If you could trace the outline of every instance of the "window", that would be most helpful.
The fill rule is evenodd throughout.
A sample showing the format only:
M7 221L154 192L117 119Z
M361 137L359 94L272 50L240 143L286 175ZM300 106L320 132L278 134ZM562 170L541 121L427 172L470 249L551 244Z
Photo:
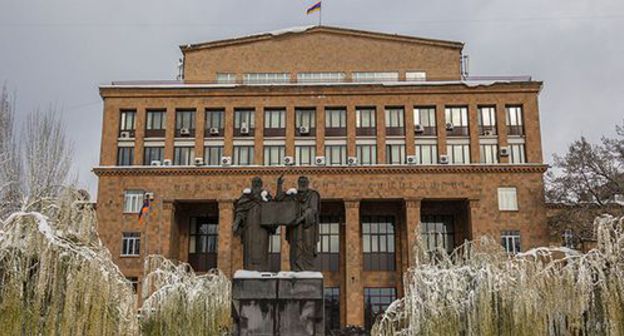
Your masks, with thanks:
M498 145L494 144L481 144L480 147L480 162L483 164L497 164L498 162Z
M406 80L409 81L425 81L426 79L426 72L422 71L410 71L406 72Z
M365 327L367 331L370 331L378 315L383 314L390 304L396 300L396 289L391 287L386 288L364 288L365 310Z
M525 151L525 147L524 144L513 144L509 146L510 150L510 163L515 164L519 164L526 163Z
M315 128L316 124L315 113L315 109L295 109L295 120L296 118L295 124L298 133L300 127L307 127L310 131ZM302 135L299 132L298 135Z
M204 272L217 267L218 232L218 218L214 217L190 217L189 240L189 262L195 271Z
M369 135L369 136L376 135L376 112L375 108L356 108L356 135L360 136L364 136Z
M422 144L424 145L416 144L415 147L416 164L437 164L437 145L428 145Z
M576 239L573 231L569 229L567 229L563 232L562 236L563 242L563 246L571 249L575 249L576 247Z
M385 117L386 135L404 135L404 113L403 108L386 108L385 113Z
M326 335L332 335L331 331L340 329L340 287L326 287L324 289L325 323Z
M373 165L377 164L377 145L356 145L356 154L359 165Z
M134 147L118 147L117 160L117 165L120 166L131 166L133 163Z
M389 164L404 164L405 162L405 145L401 144L393 144L389 145L386 145L386 163Z
M126 190L124 193L124 213L139 213L143 203L144 197L144 191L140 190Z
M253 136L254 134L253 130L255 126L255 111L252 109L238 109L234 111L234 126L235 130L234 132L234 136ZM246 128L249 132L246 134L242 132L242 128Z
M134 295L138 293L138 277L126 277L126 279L130 284L132 287Z
M331 166L332 165L336 166L337 165L346 165L347 159L346 153L347 151L346 145L325 145L326 164Z
M186 146L177 146L175 147L174 148L174 165L192 165L194 162L194 147Z
M516 254L521 252L520 235L520 231L503 231L501 236L502 244L506 252L510 254Z
M517 191L515 187L499 187L498 190L498 202L500 211L518 211L517 195Z
M122 235L122 247L121 256L140 256L140 232L123 232Z
M267 109L264 113L264 136L285 136L286 118L286 111L283 109Z
M307 73L297 73L297 81L300 83L325 83L344 82L346 77L345 73L337 72L311 72Z
M205 128L208 129L215 128L219 130L219 134L224 127L224 109L207 109L205 112L205 117L206 119L205 124ZM209 132L206 133L209 134Z
M492 135L496 135L496 112L495 107L478 107L478 118L479 134L483 136L483 135L488 136Z
M435 252L440 250L440 249L445 251L449 254L455 249L454 234L454 220L453 216L445 215L423 215L421 219L421 236L426 249L429 252Z
M232 73L217 73L217 75L216 80L218 84L235 84L236 82L236 74Z
M395 247L394 220L394 216L362 216L362 227L363 249L364 254L363 259L365 271L395 271Z
M339 257L340 247L339 240L340 218L333 216L321 216L319 226L319 241L317 244L317 250L318 254L317 261L317 269L321 271L338 272L339 268Z
M204 161L206 165L211 166L219 166L221 163L221 159L223 155L223 151L224 147L222 146L205 146L204 149Z
M399 78L398 72L352 72L352 78L354 82L378 82L391 81L396 82Z
M283 164L282 159L283 161L285 150L285 146L264 146L264 166L275 166Z
M245 84L282 84L290 82L290 73L248 73L244 75L243 79Z
M153 161L157 161L161 163L163 162L164 154L164 147L145 147L144 150L144 160L143 164L146 165L150 165Z
M195 110L176 110L176 132L175 137L185 136L194 136L195 126ZM184 132L188 131L188 133Z
M234 146L234 151L233 164L241 166L248 165L254 165L254 146Z
M136 110L122 110L120 116L120 123L119 130L122 131L134 131L135 129Z
M447 128L447 135L454 136L469 136L468 125L468 111L466 107L445 107L445 119L447 124L451 124L454 128L450 129Z
M269 236L269 270L273 272L279 272L281 269L281 231L279 225L274 233Z
M467 144L453 144L451 145L447 145L447 154L449 158L449 164L470 164L470 146Z
M308 166L313 165L315 161L316 151L316 146L310 145L305 146L295 146L295 164L299 166Z
M506 117L507 131L508 135L514 135L519 136L524 135L523 122L523 112L521 106L506 106Z
M325 109L325 136L342 136L346 135L346 110L343 108L335 108L331 109Z
M146 115L145 137L165 137L166 114L166 110L147 110Z
M414 125L418 125L422 126L422 131L417 130L416 134L423 135L436 135L436 122L435 107L414 107Z

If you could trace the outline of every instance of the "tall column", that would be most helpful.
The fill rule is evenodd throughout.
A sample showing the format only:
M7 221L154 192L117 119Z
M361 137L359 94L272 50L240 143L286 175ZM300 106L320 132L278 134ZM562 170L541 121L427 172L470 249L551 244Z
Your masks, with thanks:
M415 267L418 257L416 247L417 238L420 233L421 217L421 198L405 198L405 211L407 238L407 267Z
M289 106L286 108L286 112L285 149L285 156L290 156L295 157L295 110L294 106Z
M174 106L168 105L166 115L165 148L164 159L173 160L174 153L174 149L175 129L176 127L175 122L176 112Z
M144 149L145 130L146 116L146 109L143 107L141 107L136 110L135 137L134 165L142 165L144 160L143 161Z
M363 262L360 217L359 209L360 205L360 200L345 200L345 252L346 256L345 261L345 273L343 289L345 293L344 298L344 305L346 313L346 325L351 325L364 326L364 292L362 276Z
M504 104L496 104L496 124L497 130L498 144L499 148L508 146L508 142L506 120L506 109ZM509 157L501 157L499 154L499 163L509 163Z
M468 120L470 143L470 149L471 163L480 163L480 145L479 141L478 118L477 114L478 112L478 107L474 104L470 104L468 108Z
M445 106L442 104L436 104L436 123L438 155L443 155L447 154L446 139L447 139L446 132L446 127ZM436 162L438 162L439 158L436 158Z
M386 164L386 147L385 140L386 136L385 113L385 106L381 105L377 105L375 114L376 116L376 129L377 135L376 133L377 149L377 164Z
M259 165L263 165L264 161L263 157L264 149L263 141L264 135L263 137L264 129L264 110L262 106L255 106L255 126L254 135L255 133L254 140L254 158L255 164Z
M233 145L234 123L234 108L230 106L226 106L224 114L224 145L223 156L233 156Z
M325 112L322 106L318 105L315 110L316 122L315 128L316 130L316 156L324 156L325 154Z
M150 246L146 248L148 253L153 254L161 254L168 258L172 258L173 246L177 246L174 240L176 236L173 232L177 231L175 217L175 206L172 200L162 200L162 220L155 220L151 222L157 225L152 225L147 237L149 241L147 242ZM147 220L149 224L149 218Z
M204 149L205 127L205 118L206 114L205 109L201 106L196 106L196 119L195 126L196 124L195 133L195 157L204 158ZM196 158L192 158L193 160Z
M232 226L234 216L233 211L233 200L229 199L222 199L218 201L219 220L218 225L218 243L217 266L222 272L228 276L232 276L234 271L232 267L232 241L233 237Z
M415 151L414 122L414 107L410 104L404 104L404 113L405 135L405 149L406 155L415 155Z
M347 157L356 157L356 114L354 105L349 105L346 112L347 132Z
M478 236L487 232L475 232L475 228L478 227L483 228L484 226L477 223L479 219L479 215L480 207L479 199L473 198L467 200L468 204L468 216L466 225L465 230L465 235L464 239L470 240L474 240Z

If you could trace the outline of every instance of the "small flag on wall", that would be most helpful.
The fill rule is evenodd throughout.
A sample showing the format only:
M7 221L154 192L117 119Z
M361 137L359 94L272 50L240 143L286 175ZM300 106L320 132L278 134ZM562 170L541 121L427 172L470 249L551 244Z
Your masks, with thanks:
M149 197L146 197L144 200L143 204L139 212L138 219L139 225L142 225L147 214L149 210L150 206L150 202Z
M319 1L307 9L307 14L310 14L321 10L321 1Z

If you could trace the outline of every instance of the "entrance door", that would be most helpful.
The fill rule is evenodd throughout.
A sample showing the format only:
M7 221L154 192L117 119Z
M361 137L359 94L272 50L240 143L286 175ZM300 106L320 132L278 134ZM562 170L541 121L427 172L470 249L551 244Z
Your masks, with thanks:
M211 269L217 267L218 230L218 218L214 217L191 217L190 221L189 240L189 257L188 259L190 264L196 272L206 272Z

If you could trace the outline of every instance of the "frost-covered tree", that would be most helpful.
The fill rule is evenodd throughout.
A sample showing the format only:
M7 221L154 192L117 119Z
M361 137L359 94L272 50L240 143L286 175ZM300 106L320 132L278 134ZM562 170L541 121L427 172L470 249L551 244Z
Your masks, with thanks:
M7 87L3 86L0 95L0 218L4 218L9 214L18 209L21 197L20 182L20 163L14 131L14 116L15 106L13 97L9 93Z

